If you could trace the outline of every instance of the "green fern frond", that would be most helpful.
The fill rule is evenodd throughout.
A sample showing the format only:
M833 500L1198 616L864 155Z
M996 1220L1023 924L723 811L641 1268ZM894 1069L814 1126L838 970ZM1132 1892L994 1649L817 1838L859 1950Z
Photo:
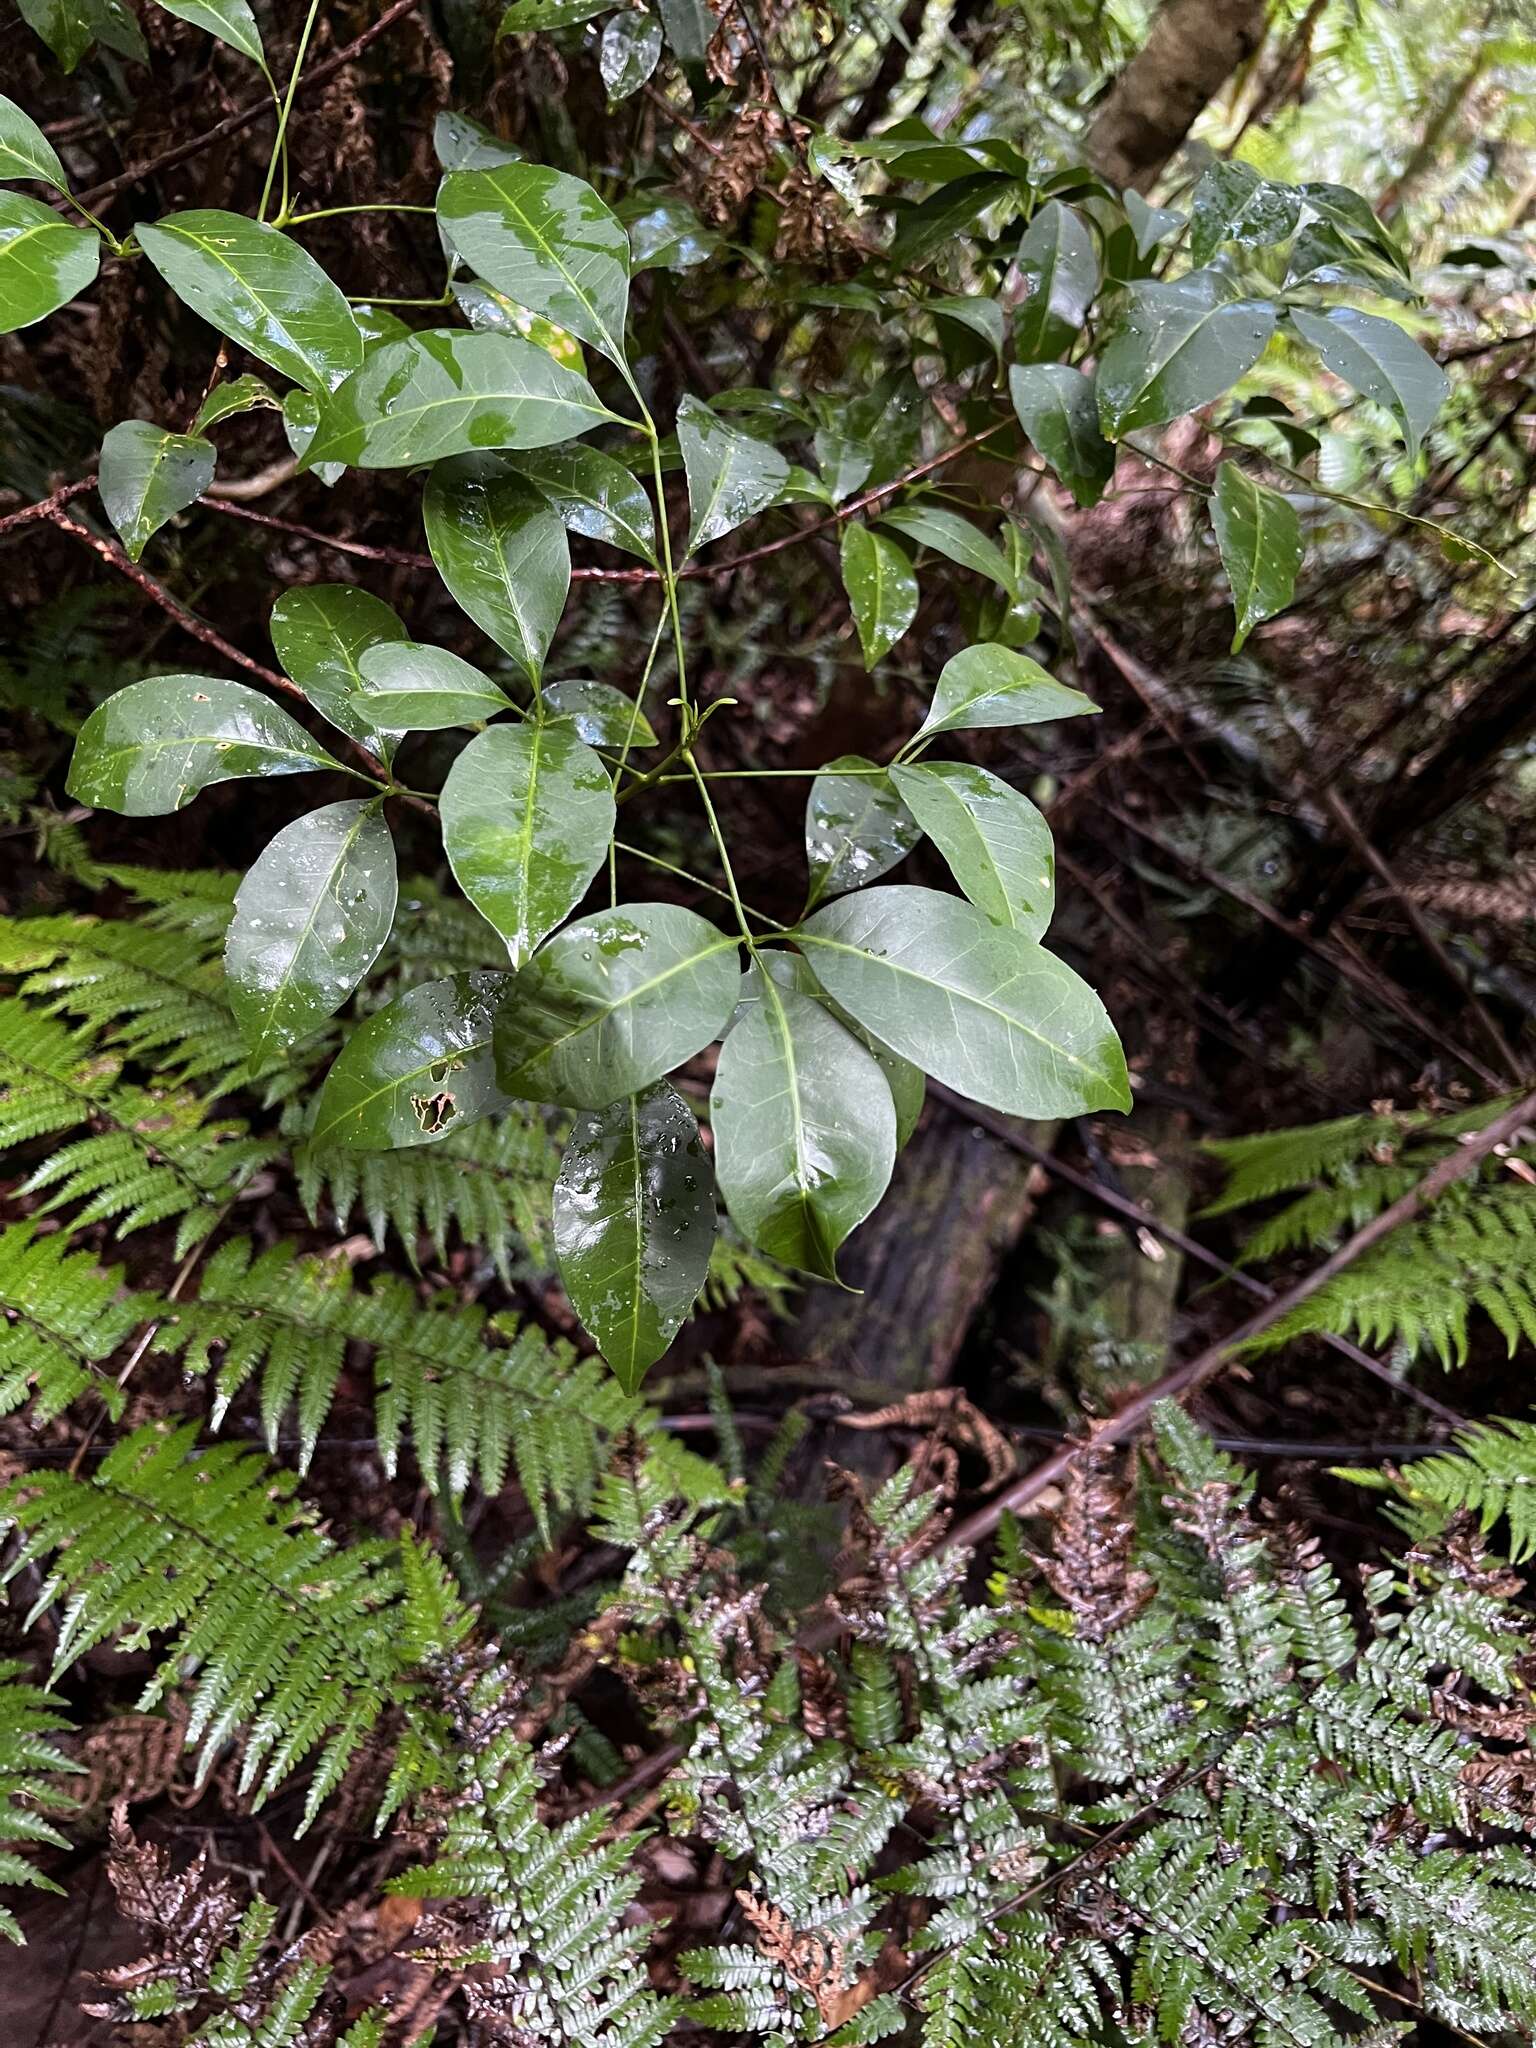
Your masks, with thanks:
M1459 1512L1474 1515L1485 1536L1503 1519L1508 1523L1507 1555L1518 1564L1536 1554L1536 1424L1502 1418L1457 1432L1454 1450L1417 1460L1390 1483L1412 1507L1428 1506L1438 1511L1437 1521ZM1341 1476L1381 1485L1381 1474L1345 1470Z
M16 1224L0 1230L0 1413L8 1414L31 1398L35 1422L48 1422L88 1391L96 1391L114 1419L121 1413L124 1395L103 1364L136 1327L159 1312L157 1297L127 1291L120 1269L101 1269L88 1253L70 1251L68 1233L39 1236L30 1224Z
M5 1578L48 1556L52 1569L34 1612L64 1598L54 1668L60 1672L112 1635L135 1648L163 1638L163 1659L141 1698L146 1708L195 1667L187 1740L201 1745L200 1772L205 1778L224 1744L246 1730L239 1787L263 1799L306 1758L314 1758L304 1813L308 1825L389 1703L409 1700L420 1629L408 1620L398 1546L371 1540L342 1548L314 1526L313 1512L291 1500L296 1481L240 1446L197 1449L196 1426L140 1429L117 1444L89 1481L60 1471L35 1474L7 1490L0 1507L24 1538Z
M57 1892L62 1888L40 1875L13 1844L65 1846L65 1839L45 1816L46 1811L68 1808L72 1802L53 1780L75 1768L46 1738L67 1726L52 1695L22 1681L23 1666L15 1661L0 1662L0 1885L29 1887ZM0 1936L19 1945L25 1941L15 1915L0 1903Z
M1219 1197L1202 1212L1207 1216L1221 1214L1297 1189L1369 1160L1385 1163L1400 1150L1407 1136L1423 1129L1427 1119L1413 1112L1400 1115L1355 1115L1317 1124L1205 1142L1203 1149L1225 1167L1227 1178Z

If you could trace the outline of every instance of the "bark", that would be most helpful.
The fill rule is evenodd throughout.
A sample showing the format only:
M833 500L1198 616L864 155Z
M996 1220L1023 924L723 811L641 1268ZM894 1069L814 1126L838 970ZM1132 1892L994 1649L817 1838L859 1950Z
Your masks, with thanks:
M1087 137L1087 153L1094 166L1115 185L1146 191L1180 146L1199 114L1231 74L1257 49L1267 24L1263 0L1163 0L1144 47L1122 72L1094 118Z

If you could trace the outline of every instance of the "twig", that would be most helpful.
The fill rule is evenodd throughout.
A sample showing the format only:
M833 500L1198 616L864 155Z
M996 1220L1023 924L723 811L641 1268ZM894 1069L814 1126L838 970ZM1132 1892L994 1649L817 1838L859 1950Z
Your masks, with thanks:
M66 503L92 489L98 480L94 471L91 475L60 487L48 497L0 517L0 535L37 520L52 520L54 516Z
M1536 1113L1536 1091L1532 1091L1441 1160L1411 1189L1367 1223L1323 1263L1271 1300L1244 1324L1138 1393L1113 1415L1098 1425L1090 1439L1065 1446L949 1530L948 1543L973 1546L989 1536L1005 1513L1022 1511L1063 1478L1088 1446L1105 1447L1123 1442L1141 1427L1156 1404L1167 1399L1183 1400L1201 1388L1244 1346L1275 1325L1404 1224L1414 1219L1449 1187L1469 1175L1496 1147L1509 1141Z

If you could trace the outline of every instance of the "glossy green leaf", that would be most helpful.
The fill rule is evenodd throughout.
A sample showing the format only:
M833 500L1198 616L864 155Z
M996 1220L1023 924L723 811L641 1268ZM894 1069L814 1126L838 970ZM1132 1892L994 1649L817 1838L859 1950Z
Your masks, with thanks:
M922 888L886 886L845 897L817 912L795 935L821 985L866 1028L948 1087L1004 1113L1038 1117L1065 1116L1132 1105L1123 1052L1098 995L1070 969L1021 932L992 924L972 904Z
M220 41L249 58L265 71L267 67L260 31L247 0L158 0L158 4L167 12L188 23L203 29Z
M379 956L393 925L397 894L396 852L377 799L337 802L298 819L278 833L242 879L226 942L225 967L232 1007L249 1051L253 1073L262 1072L339 1009Z
M197 500L213 480L217 453L210 442L198 437L175 434L144 420L127 420L112 428L104 439L99 460L98 483L103 505L131 560L138 561L148 540L170 519Z
M901 268L916 268L926 263L950 242L972 230L980 214L996 201L1018 192L1013 177L985 170L947 183L937 192L916 204L907 205L899 212L890 246L890 259Z
M813 780L806 804L805 841L810 880L810 903L860 887L889 871L913 848L922 832L903 804L886 773L864 757L849 754L829 763Z
M340 289L300 244L273 227L242 215L210 209L172 214L153 224L140 224L134 232L146 256L176 294L221 333L319 397L364 362L364 339Z
M775 500L789 475L789 463L774 447L724 421L699 399L687 394L678 405L677 432L685 469L690 509L689 554L735 529Z
M1287 238L1296 228L1301 210L1301 194L1296 188L1267 181L1242 161L1227 159L1210 164L1195 187L1190 216L1190 255L1196 267L1206 265L1225 241L1253 247L1272 245Z
M254 689L219 678L183 673L151 678L118 691L89 714L77 737L66 787L76 801L129 816L155 816L177 811L205 788L222 781L336 768L336 762L287 714Z
M39 127L23 109L5 95L0 93L0 180L27 179L49 184L62 191L67 189L67 178L57 154Z
M601 350L614 363L623 365L630 268L629 242L621 223L587 183L542 165L518 164L483 170L453 172L444 179L438 198L438 213L453 247L473 271L523 306Z
M1082 371L1063 363L1035 363L1010 367L1009 386L1017 414L1033 446L1081 507L1096 505L1112 479L1116 462L1115 448L1102 437L1093 383Z
M942 669L927 718L916 737L925 738L955 730L1025 725L1098 712L1099 707L1083 694L1057 682L1033 659L1000 645L984 643L961 650Z
M514 707L503 691L479 670L448 650L392 638L361 650L358 661L361 705L379 728L401 732L439 730L482 723Z
M513 0L502 15L497 32L498 36L551 30L580 24L608 11L613 0Z
M320 419L320 402L312 391L296 386L285 392L282 401L283 427L285 436L294 455L303 462L318 430ZM346 463L320 462L309 465L313 474L328 488L332 487L346 471Z
M766 964L779 984L819 1003L872 1054L884 1075L892 1096L895 1111L897 1151L904 1147L917 1126L926 1096L926 1079L920 1069L885 1045L831 998L815 977L803 954L763 950L757 956L758 965Z
M1447 377L1436 361L1392 321L1342 305L1321 314L1292 308L1288 317L1302 338L1317 350L1327 368L1361 394L1383 406L1396 419L1404 435L1410 459L1417 459L1423 436L1436 418L1450 389Z
M564 723L497 726L477 735L458 756L448 774L439 800L444 844L452 870L465 895L504 938L514 967L521 966L545 937L574 911L606 858L616 819L611 776L597 755Z
M1152 206L1132 189L1123 194L1123 202L1138 256L1145 257L1154 248L1184 225L1187 216L1178 210Z
M1006 328L1002 309L997 300L982 293L965 295L928 298L923 303L923 311L937 321L948 321L965 329L985 345L999 363L1006 343Z
M515 978L515 997L502 1012L497 1029L497 1072L502 1087L513 1097L593 1109L642 1090L718 1037L730 1017L739 989L738 942L689 910L663 903L643 902L591 913L562 929L541 948Z
M619 750L650 747L658 743L657 734L635 701L611 684L589 679L567 679L544 686L540 707L545 720L567 722L587 744Z
M429 329L380 348L323 404L319 429L304 458L305 468L331 460L363 468L407 467L473 451L543 447L587 432L611 418L584 377L559 365L542 347L516 336Z
M445 110L435 116L433 135L434 150L444 171L493 168L524 160L524 152L513 144L504 141L478 121L462 113Z
M1081 217L1071 208L1053 199L1039 209L1022 237L1015 260L1025 291L1013 317L1016 357L1022 364L1054 360L1079 334L1099 283L1099 266L1093 240Z
M273 609L270 626L273 645L282 667L330 723L387 761L396 735L376 725L359 661L368 648L407 640L406 627L390 606L365 591L345 584L317 584L293 588L280 595Z
M892 767L891 780L914 819L938 848L967 898L993 923L1013 927L1032 940L1042 938L1054 911L1055 873L1053 840L1048 824L1034 804L995 775L967 762L929 762Z
M18 0L18 9L24 19L43 38L66 72L71 72L97 39L121 56L140 62L147 61L148 52L137 21L122 0Z
M919 600L918 582L906 554L892 540L854 520L844 526L841 548L842 576L867 669L871 669L903 636L916 616Z
M837 1248L878 1203L889 1182L896 1151L896 1116L889 1086L872 1053L819 1002L797 991L789 974L781 981L770 953L749 974L742 1007L721 1048L710 1104L717 1180L732 1220L746 1240L784 1263L824 1279L835 1280Z
M611 106L618 104L640 89L654 73L662 51L663 33L659 20L651 13L626 10L613 15L604 27L599 50L599 69Z
M1274 330L1275 312L1269 303L1237 298L1234 286L1216 272L1199 271L1172 282L1142 281L1129 287L1125 320L1103 351L1097 368L1096 387L1102 429L1110 439L1193 411L1219 397L1260 359Z
M518 456L513 467L541 491L570 531L656 563L655 519L646 491L633 474L613 458L584 446L567 446Z
M577 1118L567 1142L553 1196L553 1235L559 1273L573 1307L625 1391L633 1394L685 1322L705 1284L717 1223L713 1170L692 1110L669 1084L662 1082Z
M568 596L571 564L564 522L542 494L495 457L462 457L435 466L424 494L424 522L432 558L454 599L485 633L514 659L535 687Z
M715 18L706 0L657 0L657 8L665 32L667 44L692 84L697 101L703 85L705 60L716 26Z
M942 506L918 503L880 514L880 524L897 531L959 565L993 581L1010 594L1016 590L1016 580L1011 566L1001 550L968 519Z
M1319 219L1332 224L1366 243L1406 280L1410 274L1408 261L1394 235L1363 196L1347 187L1329 182L1306 182L1299 188L1309 211Z
M1304 552L1298 514L1285 496L1252 478L1232 462L1221 463L1211 503L1212 522L1231 589L1236 619L1232 650L1238 652L1254 626L1289 606Z
M360 1150L384 1150L433 1142L507 1106L509 1098L497 1087L492 1044L494 1020L514 981L510 974L474 971L423 984L399 995L355 1028L327 1075L318 1104L312 1137L316 1144L339 1143Z
M49 207L24 194L0 190L0 333L12 332L47 317L84 291L95 280L101 247L96 232L70 225Z
M715 230L705 227L694 209L678 198L632 200L622 206L620 215L630 240L632 270L637 273L651 267L680 272L703 264L723 246L722 238Z
M265 381L250 372L230 380L218 383L204 398L195 420L193 431L200 434L224 419L256 409L281 410L280 402Z
M833 504L841 504L865 484L873 467L875 451L864 441L824 426L814 435L813 448L826 498Z

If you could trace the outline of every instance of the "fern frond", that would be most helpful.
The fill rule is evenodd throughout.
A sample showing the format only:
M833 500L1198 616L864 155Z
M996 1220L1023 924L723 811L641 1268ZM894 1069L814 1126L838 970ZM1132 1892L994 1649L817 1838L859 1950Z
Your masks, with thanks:
M67 1726L52 1695L22 1681L23 1666L15 1661L0 1662L0 1885L28 1887L58 1892L61 1888L41 1875L13 1844L65 1846L65 1838L45 1816L47 1811L68 1808L72 1802L53 1780L75 1768L46 1738ZM25 1942L15 1915L0 1903L0 1936L19 1945Z
M1219 1197L1202 1211L1206 1216L1221 1214L1300 1188L1366 1161L1387 1164L1410 1132L1421 1131L1428 1119L1410 1112L1403 1115L1355 1115L1313 1125L1250 1134L1231 1139L1207 1140L1203 1148L1224 1166L1228 1178Z
M1485 1536L1503 1519L1508 1523L1507 1555L1517 1564L1536 1554L1536 1424L1501 1418L1457 1432L1455 1449L1416 1461L1393 1481L1397 1491L1413 1506L1427 1505L1449 1514L1473 1514Z
M139 1324L159 1313L159 1298L126 1290L120 1269L101 1269L88 1253L70 1251L68 1233L40 1237L28 1223L0 1229L0 1415L10 1413L31 1398L36 1422L51 1420L87 1391L96 1391L114 1419L121 1413L124 1395L103 1364Z

